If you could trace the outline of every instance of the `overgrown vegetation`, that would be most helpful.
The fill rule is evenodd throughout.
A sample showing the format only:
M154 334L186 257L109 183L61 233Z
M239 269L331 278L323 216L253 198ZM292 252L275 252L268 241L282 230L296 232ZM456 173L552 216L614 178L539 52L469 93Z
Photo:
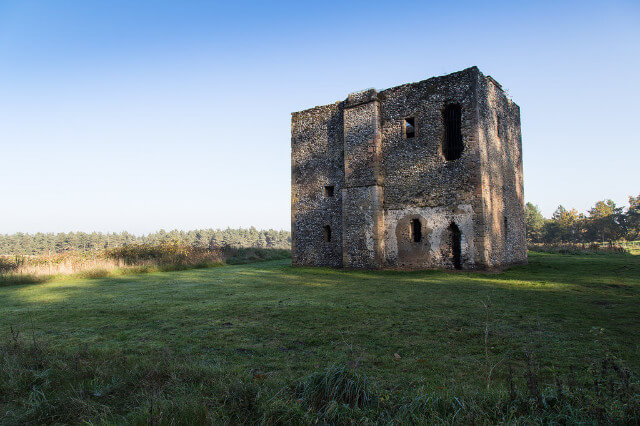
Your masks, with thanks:
M498 274L449 273L445 272L344 271L318 268L292 268L280 261L90 280L70 279L29 286L0 287L0 410L5 424L106 422L140 424L274 423L448 423L490 423L637 424L640 420L640 355L637 350L640 339L640 257L627 254L571 255L531 253L530 264Z
M239 264L258 261L284 259L290 257L290 250L280 249L246 248L225 246L221 247L204 247L172 243L163 244L135 244L94 252L69 252L37 256L0 256L0 284L29 283L40 283L49 281L57 277L70 275L82 278L102 278L127 274L182 270L186 269L211 267L226 264Z
M640 241L632 242L619 242L611 244L602 244L592 243L588 244L570 243L528 243L528 250L539 252L567 254L624 254L628 253L633 254L640 254Z

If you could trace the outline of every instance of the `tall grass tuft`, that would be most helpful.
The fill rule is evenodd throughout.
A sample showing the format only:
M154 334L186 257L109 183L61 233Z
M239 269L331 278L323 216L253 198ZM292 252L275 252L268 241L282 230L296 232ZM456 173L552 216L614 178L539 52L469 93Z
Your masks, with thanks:
M367 379L366 375L358 373L343 365L336 365L328 368L322 372L317 372L310 375L301 382L298 388L299 397L305 405L316 410L324 411L333 404L337 403L346 405L352 408L363 408L371 402L371 389Z

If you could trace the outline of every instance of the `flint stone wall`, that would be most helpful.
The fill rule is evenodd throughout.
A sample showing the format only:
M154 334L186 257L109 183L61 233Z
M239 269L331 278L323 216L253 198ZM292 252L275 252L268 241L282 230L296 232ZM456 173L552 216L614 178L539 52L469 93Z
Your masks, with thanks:
M377 92L373 89L352 93L345 101L292 113L292 264L298 265L364 268L453 268L451 224L455 223L461 234L461 264L463 269L496 268L526 261L520 121L519 107L507 98L497 82L473 67L463 71ZM443 110L451 102L461 105L461 130L464 148L461 157L447 162L442 153L444 133ZM410 224L413 219L420 220L422 239L418 242L411 241ZM415 119L415 137L407 138L403 133L404 118ZM331 240L327 242L322 229L328 225L331 229ZM324 186L334 186L333 196L325 196Z

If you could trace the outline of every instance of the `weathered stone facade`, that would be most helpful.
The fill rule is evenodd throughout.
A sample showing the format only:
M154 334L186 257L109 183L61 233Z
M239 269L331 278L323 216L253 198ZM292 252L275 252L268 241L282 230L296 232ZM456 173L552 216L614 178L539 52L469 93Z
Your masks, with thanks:
M490 269L526 262L522 158L519 107L509 99L495 80L473 67L459 72L381 91L371 89L350 94L347 100L292 113L292 264L298 265L358 268L435 268Z

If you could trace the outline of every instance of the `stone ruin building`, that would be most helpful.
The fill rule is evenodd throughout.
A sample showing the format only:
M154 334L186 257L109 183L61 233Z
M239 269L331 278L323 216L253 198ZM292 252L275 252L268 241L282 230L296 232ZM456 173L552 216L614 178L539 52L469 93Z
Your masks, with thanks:
M292 264L302 266L419 269L423 268L492 269L527 262L525 233L520 110L492 77L483 75L477 66L458 72L380 91L370 89L349 94L346 100L292 113Z

